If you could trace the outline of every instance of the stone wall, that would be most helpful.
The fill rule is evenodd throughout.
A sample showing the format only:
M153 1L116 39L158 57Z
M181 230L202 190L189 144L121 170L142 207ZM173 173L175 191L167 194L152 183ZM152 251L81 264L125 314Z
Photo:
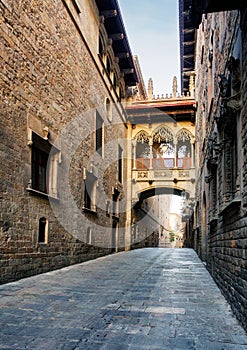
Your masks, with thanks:
M203 22L200 26L198 31L196 53L197 51L196 64L196 97L198 105L196 127L196 151L197 159L196 200L194 246L199 255L206 263L209 270L230 303L236 315L245 328L247 328L247 293L247 258L246 254L247 234L246 199L247 182L246 173L246 149L247 145L246 132L246 86L247 82L246 71L246 13L232 12L222 12L203 16ZM241 77L235 72L231 65L231 56L235 62L240 63ZM239 92L234 91L238 85ZM241 80L241 87L238 80Z
M97 207L97 213L83 212L85 169L97 176L104 160L95 153L95 125L96 109L101 110L105 125L104 136L105 142L112 142L111 148L105 151L105 158L109 160L109 165L98 179L96 201L101 197L112 199L112 190L116 187L123 198L124 187L118 182L118 149L116 140L125 140L126 129L123 123L125 116L121 105L111 111L113 115L110 122L104 115L104 109L106 97L112 102L117 102L116 94L113 90L100 60L89 49L83 33L75 25L72 17L77 15L70 2L43 0L20 1L0 0L0 61L1 71L0 84L2 95L0 127L1 132L0 143L1 156L0 177L1 190L0 195L0 248L1 252L0 265L1 284L6 282L97 257L112 252L112 215L106 212L105 202ZM58 177L58 200L49 201L47 196L41 195L30 190L32 151L32 142L30 138L33 132L43 137L44 128L49 130L49 142L56 145L60 152L58 164L58 174L64 174L69 167L69 184L63 182L63 175ZM39 218L45 218L48 223L48 233L47 242L43 243L38 242ZM88 6L96 24L98 16L94 2L88 1ZM124 233L122 229L118 234L118 246L115 250L124 249ZM123 210L116 220L119 227L125 227L125 215ZM71 205L71 197L78 210L74 217L69 217ZM68 150L73 142L79 144L72 154ZM87 241L87 229L90 229L90 241ZM66 228L66 219L73 223ZM68 185L70 198L66 203ZM71 123L77 120L73 127Z

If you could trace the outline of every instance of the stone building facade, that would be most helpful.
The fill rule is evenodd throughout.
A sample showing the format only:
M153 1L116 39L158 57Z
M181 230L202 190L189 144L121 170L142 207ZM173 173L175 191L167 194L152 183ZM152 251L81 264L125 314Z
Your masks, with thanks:
M247 126L246 119L247 109L247 8L243 1L212 2L192 1L183 1L184 11L188 17L180 22L188 32L190 28L196 31L194 67L196 73L195 84L195 97L197 105L196 122L196 198L193 222L194 232L191 241L193 246L207 266L209 270L230 303L234 312L242 324L247 330L247 209L247 179L246 175L247 167L247 140L246 136Z
M2 283L87 260L116 251L125 249L127 239L125 235L126 215L125 193L126 155L126 114L121 102L125 100L129 88L136 85L137 79L135 68L117 1L74 0L52 1L34 0L26 1L0 0L0 21L1 109L0 148L1 152L0 179L1 188L0 195L0 274Z

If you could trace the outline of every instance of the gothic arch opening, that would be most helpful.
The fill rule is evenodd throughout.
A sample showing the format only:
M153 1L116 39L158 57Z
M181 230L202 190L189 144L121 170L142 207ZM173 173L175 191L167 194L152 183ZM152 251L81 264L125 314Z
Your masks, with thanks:
M177 248L181 248L184 246L186 237L186 223L183 219L182 205L185 198L189 198L189 192L185 192L183 189L167 187L161 187L146 189L139 193L139 200L133 208L132 213L131 240L134 246L139 244L139 247L144 247Z
M154 132L152 140L153 142L153 167L154 169L166 167L164 168L173 168L175 165L175 157L174 136L172 132L169 128L165 126L160 126L159 129Z
M150 165L150 153L149 138L148 134L144 131L142 130L137 134L135 138L136 142L136 168L139 169L148 169Z
M177 167L180 168L186 169L190 168L192 164L191 163L192 148L191 139L192 139L191 135L189 131L185 129L183 129L178 132L176 139L177 141Z

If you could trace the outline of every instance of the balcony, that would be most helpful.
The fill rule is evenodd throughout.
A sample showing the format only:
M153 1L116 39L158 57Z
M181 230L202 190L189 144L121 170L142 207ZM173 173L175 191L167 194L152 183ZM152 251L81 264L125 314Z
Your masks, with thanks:
M195 178L195 170L192 166L192 159L189 157L185 157L183 158L155 158L151 159L147 158L137 158L135 161L135 166L132 170L132 178L134 182L153 181L171 181L176 184L179 181L190 181Z
M191 158L189 157L184 157L182 158L176 158L178 159L170 158L153 158L151 161L152 165L150 168L150 159L148 158L137 158L136 161L136 169L139 170L145 169L148 170L149 168L161 170L159 169L168 169L178 167L176 168L183 169L190 169L191 167Z

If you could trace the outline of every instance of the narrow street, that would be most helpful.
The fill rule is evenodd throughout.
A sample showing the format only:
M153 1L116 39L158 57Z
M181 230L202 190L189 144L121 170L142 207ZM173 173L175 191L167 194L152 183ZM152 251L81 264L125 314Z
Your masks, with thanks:
M0 286L1 306L1 331L0 350L19 349L65 350L108 349L155 349L238 350L247 349L247 334L237 322L224 298L194 251L189 249L170 249L148 248L113 255Z

